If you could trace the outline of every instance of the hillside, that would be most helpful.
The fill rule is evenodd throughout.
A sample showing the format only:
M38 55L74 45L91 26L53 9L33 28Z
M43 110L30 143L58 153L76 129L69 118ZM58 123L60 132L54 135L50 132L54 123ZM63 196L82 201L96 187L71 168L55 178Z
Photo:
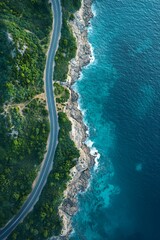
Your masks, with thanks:
M1 205L0 212L0 226L2 226L15 214L22 204L31 190L33 182L36 176L44 156L49 131L48 114L46 108L46 104L44 96L44 86L43 75L45 66L46 52L49 40L49 34L51 30L52 21L51 8L47 0L27 0L23 1L7 0L0 3L0 74L1 78L0 91L0 177L0 201Z

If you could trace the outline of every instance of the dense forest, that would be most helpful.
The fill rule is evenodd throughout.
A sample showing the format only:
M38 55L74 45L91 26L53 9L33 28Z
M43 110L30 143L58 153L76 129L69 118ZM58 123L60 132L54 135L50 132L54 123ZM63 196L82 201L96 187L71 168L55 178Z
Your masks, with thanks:
M53 235L59 235L61 230L61 221L58 214L58 207L63 199L63 193L66 187L66 183L70 178L69 174L70 170L75 164L76 160L79 156L79 153L75 146L73 141L70 138L69 133L71 129L71 123L67 118L65 113L61 112L59 114L59 122L60 128L59 137L59 141L54 161L53 169L50 174L46 185L43 190L39 200L35 206L33 210L25 219L22 224L19 225L8 239L13 240L22 240L23 235L23 239L30 240L38 240L47 239Z
M31 213L27 216L23 223L18 226L9 238L9 240L21 240L23 235L23 239L32 240L38 240L47 239L54 235L59 235L61 231L62 227L62 223L59 217L58 212L58 208L63 199L63 193L66 187L67 182L70 178L70 169L76 164L76 160L79 156L79 152L75 146L74 142L70 138L69 134L71 130L71 124L67 117L65 113L60 110L64 108L59 108L60 104L62 107L67 101L70 96L68 89L55 82L54 85L54 89L55 97L57 104L59 112L59 120L60 130L58 140L58 144L54 160L53 170L51 172L38 202ZM80 1L74 0L62 0L63 20L67 24L66 27L62 25L60 44L57 54L56 58L63 52L64 48L68 57L66 58L56 60L55 72L54 79L56 74L63 73L63 78L58 80L64 81L68 70L68 65L70 60L75 57L76 51L76 43L68 23L69 19L69 15L73 17L74 12L79 9L80 5ZM67 48L63 45L66 35L68 44L73 41L75 47L73 53L71 45Z
M59 48L57 52L55 60L56 64L54 74L54 79L57 80L62 81L66 81L68 70L69 61L73 58L75 57L76 51L77 49L75 37L73 35L71 28L68 23L68 22L73 20L74 18L74 13L80 8L81 4L81 0L61 0L63 17L62 26L61 37L59 45Z
M0 67L3 71L4 84L2 84L3 100L0 106L1 111L0 120L4 124L1 128L0 139L4 139L2 144L0 141L0 151L5 155L0 162L5 166L0 168L4 175L6 181L7 191L2 180L0 184L4 187L0 196L2 204L1 225L13 215L19 208L29 192L31 191L31 186L37 173L45 152L45 148L49 129L47 112L45 106L45 102L41 95L44 91L43 73L45 65L45 55L47 48L48 40L52 22L51 9L47 0L37 0L15 1L13 0L0 4L0 13L2 17L0 29L0 33L3 37L2 51L4 60L0 62ZM71 124L63 110L60 106L64 106L70 96L68 89L55 82L54 85L55 98L57 103L60 129L59 134L59 141L56 152L53 167L39 200L32 211L7 239L18 240L24 239L29 240L46 239L51 236L60 234L62 224L58 214L58 207L63 199L63 193L66 187L66 183L70 178L69 171L76 164L76 160L79 156L79 152L70 137ZM73 13L79 9L81 0L61 0L63 13L63 20L61 36L59 48L56 57L56 63L54 77L55 80L65 81L67 74L69 61L76 55L76 42L68 22L74 18ZM12 188L8 181L15 182L15 187ZM10 150L9 148L10 143L14 144ZM13 134L9 134L11 130ZM12 209L11 213L8 209Z
M51 8L47 0L40 0L36 1L28 0L7 0L0 2L0 74L1 78L0 91L0 201L1 205L0 212L0 226L2 227L18 210L32 189L32 184L36 176L44 156L49 130L49 125L48 116L45 99L39 94L44 92L44 84L43 77L45 65L46 51L48 45L49 35L52 25L52 17Z

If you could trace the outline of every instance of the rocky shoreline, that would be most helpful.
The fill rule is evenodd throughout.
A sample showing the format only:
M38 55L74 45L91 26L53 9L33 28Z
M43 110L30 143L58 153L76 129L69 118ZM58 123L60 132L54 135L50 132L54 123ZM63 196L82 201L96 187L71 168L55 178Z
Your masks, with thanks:
M64 193L64 199L62 203L59 208L59 214L62 219L63 223L63 227L60 239L67 239L72 230L71 220L73 215L78 211L77 200L78 202L77 196L78 192L82 192L85 191L88 185L88 179L90 178L90 174L89 170L94 164L96 156L92 156L90 153L90 149L86 146L85 141L87 137L87 128L83 122L83 117L81 112L78 108L78 94L73 91L72 86L75 82L80 76L80 73L83 67L90 63L92 55L90 45L87 38L88 34L88 30L87 29L90 23L90 20L93 16L92 9L91 11L92 0L82 0L82 4L80 10L74 14L75 18L70 23L72 30L77 42L77 50L76 57L70 61L68 76L67 81L67 85L70 90L71 96L65 108L65 111L68 117L72 124L72 130L70 134L71 138L75 143L76 147L80 150L80 156L75 167L71 169L71 180L68 182L67 187Z

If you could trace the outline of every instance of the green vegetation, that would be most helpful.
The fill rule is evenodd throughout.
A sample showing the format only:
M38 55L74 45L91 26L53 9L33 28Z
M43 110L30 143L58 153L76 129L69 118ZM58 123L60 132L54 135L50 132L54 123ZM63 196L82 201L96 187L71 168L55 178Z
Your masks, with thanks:
M67 118L65 113L61 112L59 114L59 122L60 128L59 137L59 141L54 160L54 164L53 169L50 174L46 185L41 195L39 200L34 209L26 218L22 224L21 223L8 239L13 240L22 240L22 238L28 240L39 240L46 239L50 237L54 234L54 235L58 235L61 230L61 221L58 215L58 208L63 198L63 193L66 187L66 183L70 178L69 174L70 170L75 164L75 159L79 157L79 153L75 146L73 141L70 138L69 133L71 129L71 123Z
M55 61L56 65L55 64L54 78L55 80L64 81L66 80L68 71L68 65L70 60L75 57L76 51L77 50L75 37L74 37L70 27L68 23L69 20L73 20L74 18L73 13L79 9L81 5L81 0L61 0L62 6L63 17L62 26L60 43L59 44L59 48L56 55Z
M66 88L62 86L56 82L54 84L54 91L56 99L57 104L58 103L61 103L62 104L67 102L70 96L69 90Z
M8 101L9 98L13 98L14 102L21 102L30 99L35 95L43 91L43 75L45 60L46 45L48 41L49 35L51 28L52 21L50 7L47 3L47 0L43 1L44 0L30 1L32 0L20 1L8 0L0 4L0 39L2 39L2 43L0 45L0 51L2 55L0 64L0 68L2 71L1 79L2 79L0 92L1 94L1 99L3 102Z
M0 1L0 70L1 74L0 99L0 188L0 201L1 205L0 212L0 226L2 227L19 209L31 190L32 184L38 172L40 164L43 160L49 131L48 114L45 108L46 104L44 100L40 98L33 98L38 94L42 93L44 90L43 74L45 65L45 55L52 23L51 9L47 0L21 0L17 1L13 0Z
M70 17L70 15L77 11L78 11L81 6L81 0L61 0L61 2L63 9L64 18Z
M43 93L43 74L45 62L45 54L52 21L50 7L47 0L7 0L0 4L0 38L1 42L0 47L0 67L2 79L0 90L1 97L0 101L0 122L1 126L0 133L0 173L2 177L0 179L0 200L2 204L0 211L1 218L0 223L2 225L15 214L30 191L45 152L45 148L49 129L47 113L45 109L45 101L40 98L33 98L38 94ZM58 235L61 230L61 220L58 214L58 207L63 199L63 193L70 178L69 171L76 164L76 160L79 156L79 152L70 138L71 124L65 113L59 111L59 123L60 127L59 136L59 141L55 155L53 169L50 174L46 185L43 190L39 200L33 210L7 239L14 240L38 240L47 239L53 235ZM73 13L80 8L81 0L61 0L63 9L63 18L62 33L59 48L56 57L56 64L54 76L55 80L65 81L67 74L69 61L75 56L76 50L76 42L68 23L68 21L74 19ZM54 86L57 105L64 105L69 98L69 92L67 88L55 82Z

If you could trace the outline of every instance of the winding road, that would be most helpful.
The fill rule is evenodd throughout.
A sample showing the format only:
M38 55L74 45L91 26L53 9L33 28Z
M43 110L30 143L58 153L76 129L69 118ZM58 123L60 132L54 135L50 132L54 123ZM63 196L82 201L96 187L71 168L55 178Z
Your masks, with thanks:
M25 202L16 216L15 216L8 222L4 228L0 230L0 240L6 239L12 232L17 226L21 222L22 222L26 215L31 211L38 200L47 180L47 178L52 168L55 152L58 141L58 129L59 131L58 119L56 109L53 92L53 64L56 51L57 50L60 36L62 20L62 14L61 9L60 0L51 0L53 13L53 28L51 40L49 49L47 57L45 73L45 82L47 101L49 113L50 125L50 133L48 143L48 150L42 167L39 175L38 179L34 188Z

